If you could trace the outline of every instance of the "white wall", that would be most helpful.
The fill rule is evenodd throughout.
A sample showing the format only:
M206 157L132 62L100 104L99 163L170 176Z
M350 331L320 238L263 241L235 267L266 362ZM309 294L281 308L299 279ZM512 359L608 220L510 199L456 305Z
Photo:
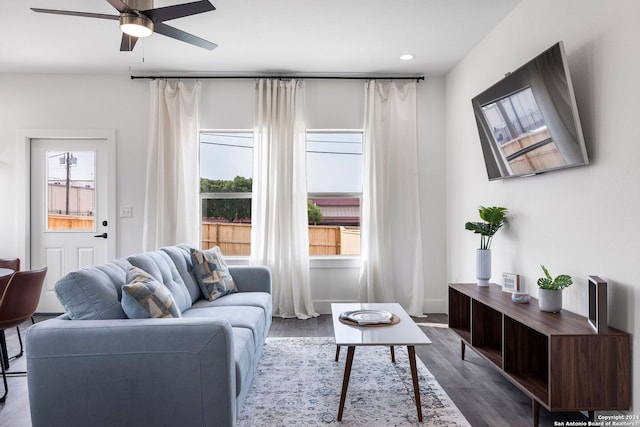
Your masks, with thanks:
M450 282L473 282L475 274L474 252L478 245L478 237L464 230L464 222L477 219L478 205L498 205L510 208L511 216L508 226L496 235L493 245L493 280L497 281L501 272L513 272L521 274L530 293L537 296L536 279L541 276L540 264L545 264L554 275L565 273L573 277L574 285L564 291L564 308L586 316L586 277L598 274L609 283L609 324L635 335L640 330L638 276L640 261L640 232L637 224L640 207L640 168L638 164L640 153L637 96L640 91L640 57L638 53L640 3L635 0L525 0L446 76L447 250L447 277ZM470 101L472 97L559 40L564 41L591 164L583 167L526 178L488 182ZM640 366L633 364L633 408L640 408ZM639 354L640 340L634 339L632 352Z
M82 75L0 74L0 179L3 189L4 208L0 210L0 256L25 255L17 252L24 244L25 236L18 226L26 208L13 202L26 190L24 186L17 187L12 184L26 182L26 171L17 169L20 157L25 155L23 141L18 141L16 136L22 129L115 129L117 142L117 205L133 207L133 218L117 218L117 257L141 251L142 215L144 206L145 150L148 80L131 80L125 75ZM444 121L443 117L444 79L429 79L419 84L420 143L421 181L426 221L430 226L422 228L425 239L425 310L443 312L446 308L444 249L445 245L444 220ZM334 128L338 129L361 128L363 120L363 82L340 80L308 80L307 87L308 128ZM249 129L253 127L253 104L254 84L252 80L202 80L201 128ZM355 301L358 296L358 263L351 259L326 259L313 261L311 276L313 295L318 311L327 312L330 301Z
M24 163L26 143L18 140L17 135L23 129L115 129L117 142L117 193L118 205L133 206L134 218L117 219L118 231L117 254L126 254L139 251L141 247L142 212L144 204L145 161L144 157L146 130L147 86L145 82L131 81L127 76L87 75L0 74L0 182L2 186L3 207L0 211L0 256L11 256L17 253L23 260L26 254L18 252L25 242L24 231L17 226L25 213L25 206L14 201L23 199L26 188L26 171L18 169L17 165Z

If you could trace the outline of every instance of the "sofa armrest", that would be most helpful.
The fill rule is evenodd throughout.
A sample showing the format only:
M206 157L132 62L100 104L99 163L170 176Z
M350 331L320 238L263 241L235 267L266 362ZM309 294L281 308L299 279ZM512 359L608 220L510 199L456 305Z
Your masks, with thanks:
M229 266L229 271L237 287L239 292L264 292L271 293L272 282L270 269L266 266L252 265L246 266L244 265L240 266Z
M29 328L26 333L28 385L32 422L34 427L54 425L77 426L97 425L105 426L142 425L234 425L236 412L236 393L232 330L227 320L200 318L177 318L173 319L62 320L54 319L39 323Z

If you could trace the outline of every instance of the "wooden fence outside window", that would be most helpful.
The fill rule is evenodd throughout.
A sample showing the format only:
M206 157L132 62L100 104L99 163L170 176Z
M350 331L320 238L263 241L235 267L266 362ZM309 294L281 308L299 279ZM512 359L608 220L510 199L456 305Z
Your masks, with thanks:
M360 251L360 231L357 227L331 226L313 226L309 225L309 255L358 255ZM219 246L223 254L229 256L250 256L251 224L221 223L202 223L202 249L208 249L215 246Z

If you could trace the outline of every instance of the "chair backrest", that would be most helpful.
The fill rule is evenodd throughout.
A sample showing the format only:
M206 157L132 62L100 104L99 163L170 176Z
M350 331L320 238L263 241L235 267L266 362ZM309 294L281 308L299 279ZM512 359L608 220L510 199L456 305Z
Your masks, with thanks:
M38 305L47 270L47 266L39 270L21 271L17 272L12 275L0 298L0 331L20 324L31 317L34 313Z
M0 258L0 268L7 268L15 271L19 271L20 269L20 259L18 258Z

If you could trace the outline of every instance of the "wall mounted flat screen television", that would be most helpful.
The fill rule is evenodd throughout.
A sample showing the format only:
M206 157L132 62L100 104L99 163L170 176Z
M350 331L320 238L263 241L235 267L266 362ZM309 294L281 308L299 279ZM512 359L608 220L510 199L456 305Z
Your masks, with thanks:
M501 80L472 99L472 103L489 180L531 175L588 164L588 159L571 80L562 42L559 42L516 70L508 74Z

